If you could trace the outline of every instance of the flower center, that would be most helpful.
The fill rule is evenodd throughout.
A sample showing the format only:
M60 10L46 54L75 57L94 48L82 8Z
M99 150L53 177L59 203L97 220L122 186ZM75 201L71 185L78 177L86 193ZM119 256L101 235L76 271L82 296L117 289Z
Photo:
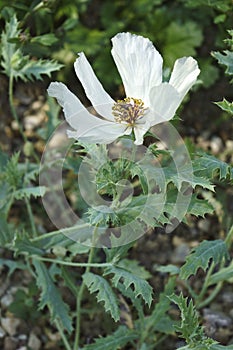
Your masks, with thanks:
M116 122L121 123L126 123L131 126L135 125L136 120L140 119L144 114L147 108L144 107L144 104L142 100L129 97L128 97L123 100L119 100L114 104L112 108L112 112L114 116Z

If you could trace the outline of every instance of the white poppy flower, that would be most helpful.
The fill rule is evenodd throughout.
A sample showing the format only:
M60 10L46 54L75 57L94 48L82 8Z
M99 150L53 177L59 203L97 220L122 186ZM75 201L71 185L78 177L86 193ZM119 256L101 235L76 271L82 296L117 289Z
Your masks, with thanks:
M51 83L48 89L49 95L56 98L58 102L62 107L67 121L74 131L69 130L67 133L69 137L90 143L108 144L112 142L122 135L129 135L133 130L135 137L135 144L139 145L143 143L143 137L150 127L165 121L172 119L183 98L195 82L200 71L196 61L191 57L184 57L176 60L169 82L162 82L162 58L159 52L155 48L150 40L141 36L128 33L119 33L112 40L112 55L122 79L127 97L123 100L114 101L103 88L86 58L84 53L80 53L74 65L75 71L85 91L87 97L100 117L95 116L88 111L79 100L63 83L55 82Z

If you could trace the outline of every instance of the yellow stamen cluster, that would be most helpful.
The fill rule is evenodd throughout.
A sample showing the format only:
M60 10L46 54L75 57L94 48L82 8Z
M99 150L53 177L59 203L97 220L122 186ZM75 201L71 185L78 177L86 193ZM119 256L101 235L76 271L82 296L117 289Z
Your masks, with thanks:
M144 114L146 109L142 100L129 97L128 97L123 100L118 100L114 105L112 108L112 112L114 116L116 122L121 123L126 123L131 126L135 125L136 120L140 119Z

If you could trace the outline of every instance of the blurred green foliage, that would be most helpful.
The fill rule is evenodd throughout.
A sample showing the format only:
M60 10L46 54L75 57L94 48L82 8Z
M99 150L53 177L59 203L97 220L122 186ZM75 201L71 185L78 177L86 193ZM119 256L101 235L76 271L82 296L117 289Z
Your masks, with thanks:
M233 5L231 0L180 0L176 1L158 0L114 0L53 0L35 1L23 0L19 1L13 0L9 6L8 0L2 0L0 6L1 13L0 26L16 12L20 25L21 35L15 39L15 43L20 42L23 46L24 54L29 54L39 59L43 58L56 59L66 65L59 74L59 80L67 81L73 74L73 64L78 52L83 51L91 62L96 72L106 89L116 91L116 86L122 84L110 53L111 47L111 38L120 31L128 31L149 37L164 57L164 66L170 69L177 58L190 55L194 57L198 55L199 63L204 72L200 77L205 87L211 86L217 78L219 69L210 55L211 52L222 48L223 40L226 35L226 31L231 28L233 16Z

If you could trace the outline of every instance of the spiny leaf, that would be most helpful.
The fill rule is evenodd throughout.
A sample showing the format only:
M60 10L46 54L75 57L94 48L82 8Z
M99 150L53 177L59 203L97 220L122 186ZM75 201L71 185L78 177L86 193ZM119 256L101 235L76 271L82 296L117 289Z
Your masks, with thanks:
M160 293L159 297L159 301L156 303L154 308L150 316L148 316L145 320L145 328L153 330L154 329L158 329L162 319L166 317L166 314L169 309L170 305L170 300L169 302L168 296L175 292L174 291L176 284L176 277L171 277L168 281L166 285L165 284L164 292Z
M9 268L8 275L9 276L17 269L26 270L27 268L27 266L21 262L20 261L16 261L8 259L1 259L0 257L0 266L7 266Z
M104 307L107 313L109 311L113 319L117 322L120 318L120 313L116 297L111 287L107 281L102 277L98 275L88 272L83 275L83 280L86 285L91 293L97 292L97 301L99 302L103 301L104 303Z
M83 348L85 350L117 350L121 349L127 344L135 339L137 339L138 336L135 331L129 329L124 326L120 326L113 334L106 336L108 337L103 337L95 340L95 343L88 345Z
M45 250L38 245L37 242L33 242L30 240L25 232L17 232L16 236L13 243L13 247L16 253L23 254L35 255L39 255L41 256L45 254Z
M150 278L151 276L151 274L143 267L145 266L140 265L139 261L130 259L121 259L117 264L118 267L125 269L129 271L135 275L146 280Z
M135 297L141 296L148 305L150 306L153 299L152 298L153 290L149 283L143 279L133 274L125 269L120 268L118 267L112 266L105 269L105 275L113 274L112 281L116 289L118 284L121 280L127 290L130 286L134 293Z
M43 60L41 59L36 61L31 59L29 56L24 55L20 47L17 46L15 42L19 37L21 32L19 28L19 23L17 19L15 13L11 18L9 22L6 22L5 29L2 34L1 38L2 44L2 59L1 64L4 70L4 72L8 77L12 77L16 79L20 78L24 81L32 80L36 79L41 80L43 74L50 76L52 72L60 69L63 65L59 64L55 61L49 60Z
M43 263L39 261L33 260L33 264L35 267L37 275L37 284L41 291L40 301L39 308L42 309L46 306L49 308L51 315L51 320L53 321L58 320L64 330L67 330L70 334L72 330L72 321L69 315L69 310L68 305L64 303L58 290L53 282L49 272Z
M9 42L10 37L11 38L18 37L20 33L20 30L18 29L19 23L17 19L15 13L10 19L10 21L6 23L5 27L5 31L3 31L1 36L2 48L2 58L3 58L1 62L2 66L4 69L5 74L9 76L11 75L11 68L12 58L14 55L16 51L16 45Z
M218 175L219 179L226 179L228 175L231 180L233 177L232 167L228 164L211 155L209 155L205 153L199 153L199 157L193 161L193 165L194 171L201 175L204 174L210 178L214 178L214 176Z
M3 247L8 244L12 242L14 238L15 234L15 228L11 226L13 225L7 222L5 215L1 212L0 213L0 246Z
M46 191L46 187L44 186L36 186L38 187L34 187L24 188L20 189L14 192L14 198L19 200L24 198L37 197L43 197Z
M16 153L12 155L10 159L8 161L4 169L4 177L7 182L10 186L10 187L15 189L16 188L19 186L22 180L23 175L23 171L20 170L19 165L19 160L20 152L16 152Z
M207 214L212 214L214 210L211 204L206 200L197 198L197 194L193 194L191 198L191 201L188 208L187 213L192 215L204 217Z
M233 102L228 102L224 97L223 101L219 102L215 102L216 106L217 105L223 110L229 113L229 114L233 114Z
M186 263L181 267L180 272L180 276L182 279L186 279L190 276L195 274L198 268L202 268L205 272L207 270L209 263L211 259L215 264L219 263L224 259L228 259L229 256L225 242L219 239L220 240L208 241L204 241L200 243L197 247L193 249L186 259Z
M210 345L216 343L215 341L205 336L204 332L203 327L199 325L198 315L193 304L192 300L188 301L188 296L187 298L183 297L182 293L178 296L174 294L168 297L171 301L178 305L181 313L181 322L180 326L176 326L174 327L177 331L181 333L181 337L185 339L190 348L198 348L198 345L202 345L202 350L207 349L206 350L210 349Z
M207 213L211 214L213 212L213 208L211 204L206 200L197 198L197 194L192 194L191 197L183 194L175 189L170 189L172 190L167 191L167 197L166 202L165 209L164 209L168 215L171 215L176 218L185 222L185 215L188 214L204 217Z
M226 74L231 75L233 75L233 52L232 52L228 50L224 50L223 53L223 54L219 52L212 52L212 56L218 60L219 64L225 65L226 67L226 71L225 69Z
M164 175L166 179L167 183L171 182L176 186L178 190L182 190L181 189L183 183L187 183L194 189L198 186L214 191L214 187L211 183L210 180L205 177L199 176L193 174L193 169L188 165L181 166L177 169L175 165L170 165L172 166L163 168Z
M53 60L43 60L41 59L36 61L32 60L31 61L29 56L25 56L23 57L19 57L20 60L21 58L21 66L17 68L19 69L14 70L14 76L17 80L19 78L25 81L42 80L42 75L47 75L50 77L52 72L56 71L63 67L64 66L60 64Z

